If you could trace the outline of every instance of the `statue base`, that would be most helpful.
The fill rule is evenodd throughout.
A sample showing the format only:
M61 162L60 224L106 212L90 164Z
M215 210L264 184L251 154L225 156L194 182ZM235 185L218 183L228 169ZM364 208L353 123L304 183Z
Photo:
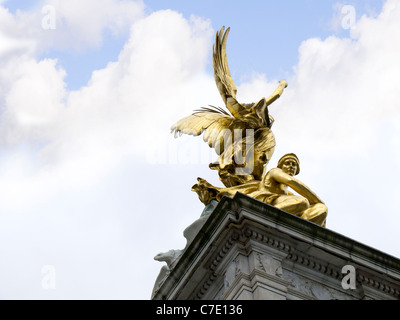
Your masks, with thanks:
M202 216L202 225L197 233L191 237L181 255L154 290L152 299L157 300L321 300L400 300L400 260L327 229L242 194L238 193L232 198L224 197L206 218Z

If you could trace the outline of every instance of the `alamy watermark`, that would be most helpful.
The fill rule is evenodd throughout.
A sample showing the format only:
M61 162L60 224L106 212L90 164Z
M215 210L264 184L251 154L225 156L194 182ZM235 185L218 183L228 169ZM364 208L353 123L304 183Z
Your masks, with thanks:
M343 5L341 9L341 24L342 28L347 30L350 29L354 28L356 24L356 18L357 18L356 14L356 10L354 6L350 5Z
M184 137L178 141L168 142L158 144L160 148L154 148L150 146L146 153L147 162L151 164L175 164L184 165L209 164L217 160L225 166L232 164L235 166L235 175L248 175L253 173L255 165L255 129L249 129L243 130L242 129L226 130L216 130L202 133L206 135L206 145L202 138L198 137L194 142L193 137L186 133ZM210 149L207 145L211 146Z
M44 265L41 270L42 275L43 275L41 283L42 288L45 290L55 290L56 288L56 274L55 267L52 265Z
M55 30L56 28L56 10L54 6L50 5L46 5L44 6L43 6L41 11L44 16L43 17L41 21L41 25L44 30Z
M342 269L341 273L345 275L344 276L341 283L343 289L346 290L355 290L356 288L356 270L354 266L350 265L345 265Z

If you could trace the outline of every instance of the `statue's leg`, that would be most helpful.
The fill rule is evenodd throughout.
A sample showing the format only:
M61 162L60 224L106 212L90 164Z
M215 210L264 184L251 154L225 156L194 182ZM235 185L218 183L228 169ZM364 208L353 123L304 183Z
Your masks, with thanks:
M303 197L299 196L291 195L283 195L281 196L280 196L274 201L272 205L280 209L293 214L297 215L301 215L305 210L309 208L309 203L307 199Z
M307 220L315 223L324 227L326 226L326 221L328 209L327 208L324 204L319 203L317 204L312 205L307 209L305 210L301 216L303 218Z

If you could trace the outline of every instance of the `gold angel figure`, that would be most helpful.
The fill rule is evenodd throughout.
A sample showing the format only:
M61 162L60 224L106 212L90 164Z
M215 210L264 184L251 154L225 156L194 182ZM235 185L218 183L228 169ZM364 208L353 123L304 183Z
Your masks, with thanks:
M204 107L173 125L171 129L175 136L185 134L196 136L203 134L203 139L221 157L214 163L210 164L210 168L218 171L220 179L226 187L236 186L254 180L261 180L265 166L271 158L275 148L275 139L271 129L274 119L269 115L268 106L278 99L282 94L287 85L287 81L280 81L279 85L272 95L257 102L248 104L239 103L236 98L237 89L230 73L227 58L226 45L230 27L226 31L224 26L216 35L212 58L214 74L217 87L229 113L220 107Z

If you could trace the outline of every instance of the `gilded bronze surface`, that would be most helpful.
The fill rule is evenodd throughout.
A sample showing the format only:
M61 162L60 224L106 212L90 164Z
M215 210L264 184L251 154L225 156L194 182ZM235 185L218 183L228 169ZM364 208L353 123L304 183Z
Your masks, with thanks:
M282 157L276 168L267 171L266 168L275 150L275 138L271 128L275 121L269 113L268 107L282 95L284 90L288 85L286 81L280 81L278 87L269 97L260 99L257 103L241 103L236 100L237 89L230 73L227 58L226 46L229 30L223 27L216 34L212 58L215 81L220 94L228 111L214 106L204 107L196 111L191 115L179 121L170 128L175 136L185 134L196 136L203 135L203 140L208 143L209 147L213 148L219 157L216 162L210 164L210 168L218 171L219 177L226 188L215 187L199 177L198 183L192 187L204 204L208 205L213 200L219 201L223 195L232 196L238 191L325 227L327 209L325 205L311 189L294 177L300 170L299 161L296 155L288 154ZM288 191L288 186L300 195L293 194Z
M263 98L256 103L244 104L238 102L236 98L237 89L230 73L227 58L226 47L229 28L224 32L224 26L216 35L215 43L213 47L213 64L214 76L217 87L228 111L212 106L198 110L191 115L177 122L171 129L175 134L186 134L196 136L203 134L203 139L221 157L214 163L210 164L210 168L218 171L221 180L227 188L255 179L261 179L265 164L270 160L275 148L275 138L271 130L274 119L269 115L268 106L278 99L282 94L287 85L287 81L281 81L277 89L267 98Z
M328 209L322 200L306 185L301 181L293 177L300 173L300 164L299 160L295 154L291 153L283 156L279 161L277 167L270 170L264 174L261 181L255 180L230 188L221 188L215 187L203 179L198 178L198 183L193 186L192 190L198 194L201 201L206 205L213 200L220 201L223 196L233 197L237 191L274 206L280 209L325 227ZM290 188L300 195L294 194L287 189Z

